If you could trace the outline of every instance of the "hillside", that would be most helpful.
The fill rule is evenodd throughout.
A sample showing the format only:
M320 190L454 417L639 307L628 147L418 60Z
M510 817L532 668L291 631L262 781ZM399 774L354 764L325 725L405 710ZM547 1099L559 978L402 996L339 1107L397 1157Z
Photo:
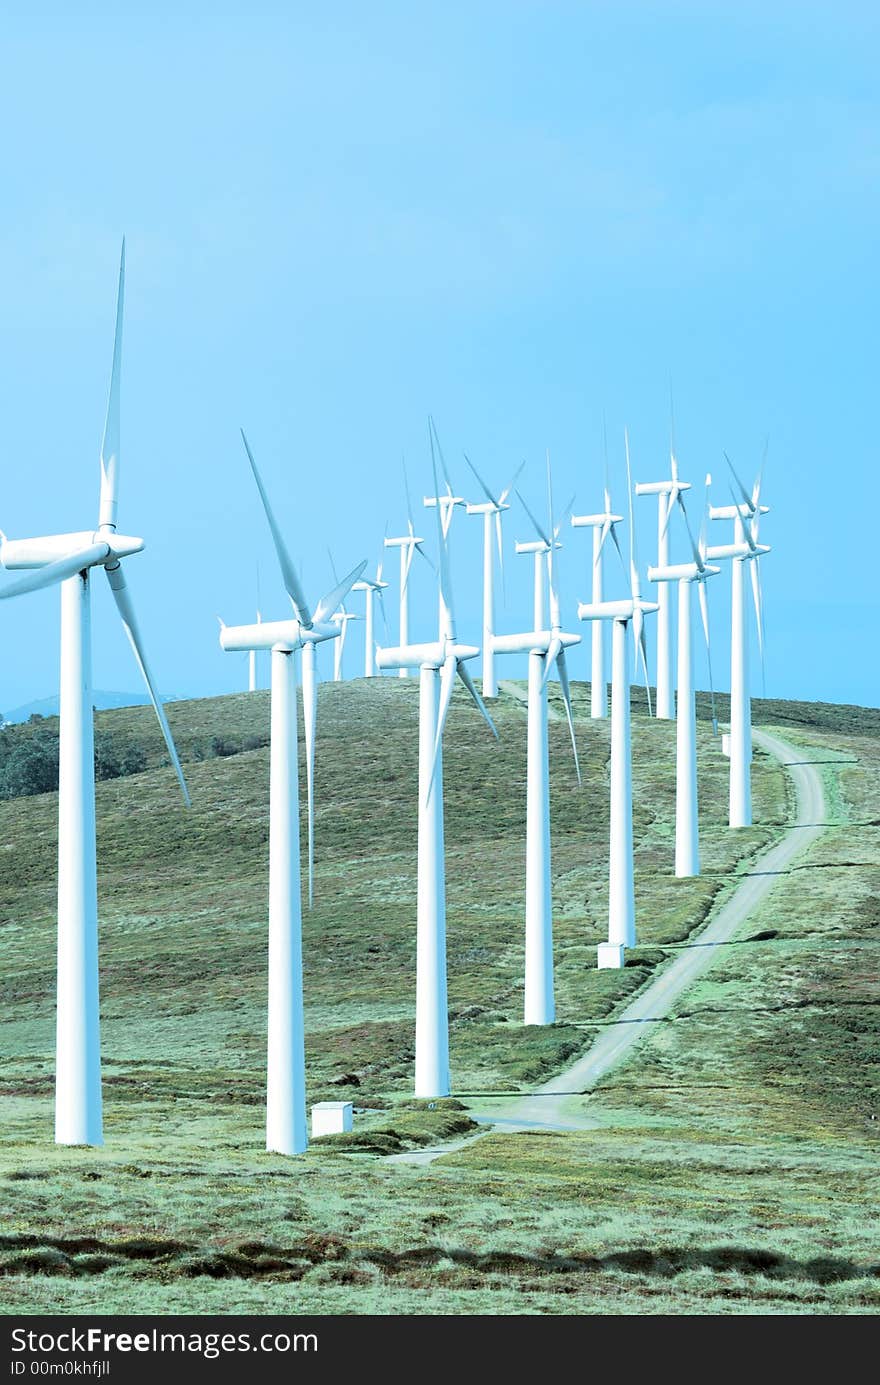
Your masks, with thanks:
M862 1146L875 1135L865 1083L878 1044L875 1020L878 712L756 701L754 720L824 749L838 826L820 839L794 891L779 886L768 913L710 974L697 998L592 1098L604 1127L584 1135L492 1135L426 1169L385 1163L377 1154L468 1129L465 1112L412 1110L417 680L383 679L320 687L316 901L303 923L309 1101L345 1095L366 1109L360 1154L315 1144L299 1162L262 1152L268 818L268 693L177 703L168 709L195 805L182 808L151 711L134 707L99 713L98 727L143 744L148 770L97 786L107 1147L102 1151L58 1150L51 1144L56 794L0 802L0 947L6 1175L11 1224L4 1251L10 1309L63 1302L66 1311L134 1308L283 1311L295 1279L298 1306L343 1311L652 1311L657 1275L641 1261L576 1273L517 1261L545 1243L613 1257L650 1244L674 1244L696 1254L663 1289L682 1311L710 1311L733 1273L755 1290L755 1267L702 1268L698 1252L729 1241L758 1250L770 1237L800 1264L829 1246L830 1206L804 1220L803 1181L833 1167L839 1215L868 1197ZM496 746L464 696L456 692L445 741L451 1060L455 1093L526 1090L587 1046L594 1031L688 937L787 818L790 790L783 770L760 753L754 763L755 828L731 835L726 828L726 764L704 718L698 727L704 876L687 882L673 878L674 726L647 720L634 689L636 871L640 942L622 973L595 971L595 945L605 933L608 725L587 720L584 685L574 686L584 786L577 789L564 722L550 724L558 1021L548 1030L521 1027L526 717L509 694L494 706L501 738ZM760 1210L747 1217L731 1186L749 1166L758 1209L775 1188L778 1227ZM242 1244L288 1248L275 1267L255 1268ZM846 1312L873 1300L854 1269ZM476 1264L485 1247L511 1256L510 1265ZM781 1149L798 1197L774 1174ZM154 1249L128 1254L131 1238L147 1239ZM860 1236L853 1263L871 1255Z

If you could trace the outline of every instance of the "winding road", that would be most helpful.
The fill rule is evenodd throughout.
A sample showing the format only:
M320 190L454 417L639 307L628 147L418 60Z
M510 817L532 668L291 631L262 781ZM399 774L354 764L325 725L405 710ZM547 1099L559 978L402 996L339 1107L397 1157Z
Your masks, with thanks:
M788 770L796 791L796 820L777 844L755 860L735 891L693 940L681 947L661 972L612 1020L606 1024L586 1054L531 1094L513 1097L474 1097L466 1102L470 1116L481 1124L508 1131L535 1129L567 1130L593 1128L598 1124L586 1111L582 1096L592 1090L609 1071L629 1055L651 1023L664 1019L683 992L712 964L717 948L729 942L787 871L793 860L820 836L826 824L826 807L822 778L804 752L771 733L754 730L753 740ZM482 1136L488 1129L455 1144L391 1157L400 1162L425 1164Z

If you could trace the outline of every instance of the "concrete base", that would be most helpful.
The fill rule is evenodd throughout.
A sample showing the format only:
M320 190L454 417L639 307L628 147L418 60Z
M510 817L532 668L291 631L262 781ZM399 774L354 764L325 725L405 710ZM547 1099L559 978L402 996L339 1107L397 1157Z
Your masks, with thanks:
M353 1105L349 1102L324 1102L311 1105L311 1133L313 1138L327 1134L350 1132L353 1127Z
M600 943L597 949L597 969L619 969L624 967L625 961L625 946L608 943Z

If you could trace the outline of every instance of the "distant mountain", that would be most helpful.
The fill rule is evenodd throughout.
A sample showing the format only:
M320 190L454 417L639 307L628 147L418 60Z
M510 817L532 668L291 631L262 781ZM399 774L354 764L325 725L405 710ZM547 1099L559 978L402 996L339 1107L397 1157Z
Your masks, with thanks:
M57 694L47 698L34 700L6 712L0 712L0 723L4 722L8 724L26 722L33 714L45 717L59 716L59 699ZM97 690L93 693L95 709L100 710L124 707L145 705L149 703L149 697L146 693L104 691ZM162 702L178 701L175 694L162 694Z

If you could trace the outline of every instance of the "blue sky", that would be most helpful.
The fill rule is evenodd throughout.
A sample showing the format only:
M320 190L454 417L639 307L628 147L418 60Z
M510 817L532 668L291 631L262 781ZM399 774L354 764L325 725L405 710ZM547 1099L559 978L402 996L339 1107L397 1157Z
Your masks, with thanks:
M244 424L312 593L330 586L328 542L340 567L378 554L385 523L405 520L399 461L406 454L414 492L427 487L426 413L433 412L457 485L467 487L462 447L498 485L526 457L525 492L543 505L543 450L551 448L559 501L575 490L581 510L599 507L603 416L607 418L618 505L622 502L622 425L629 424L635 477L652 480L666 466L671 380L682 474L697 482L709 468L721 483L724 447L750 481L769 435L766 538L767 693L877 704L878 657L866 636L877 626L872 546L876 480L877 269L880 147L876 74L880 13L874 4L481 3L286 5L6 6L0 103L4 216L0 234L0 524L11 536L88 527L97 522L98 458L110 362L118 243L127 234L128 272L123 376L120 526L145 535L148 547L127 569L161 687L190 696L244 687L244 660L220 652L215 617L250 619L259 554L266 612L282 616L285 604L237 430ZM57 685L58 599L54 591L4 605L0 708L52 693ZM137 673L102 582L95 608L95 686L138 689ZM479 525L464 519L452 533L462 629L477 635ZM587 534L568 535L562 571L568 625L588 588ZM509 554L507 630L529 621L529 566ZM427 568L414 586L413 635L430 637L437 614ZM729 576L713 591L717 681L724 687ZM642 563L652 560L653 506L638 503ZM353 629L349 672L360 666L359 629ZM515 514L507 536L528 537L527 521ZM586 676L587 654L573 654L574 676Z

